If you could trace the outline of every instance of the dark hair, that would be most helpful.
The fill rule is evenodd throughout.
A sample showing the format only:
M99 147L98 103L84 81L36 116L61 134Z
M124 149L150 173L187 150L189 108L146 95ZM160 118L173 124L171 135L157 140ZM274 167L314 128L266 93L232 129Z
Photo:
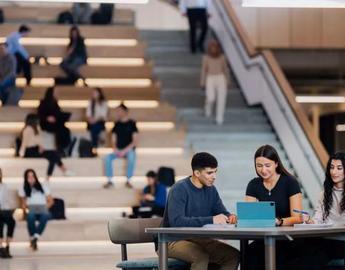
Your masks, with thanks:
M80 39L81 41L83 38L80 33L80 31L78 27L77 26L73 26L70 28L69 35L69 41L70 39L68 47L71 47L73 43L73 36L72 34L75 30L77 34L77 38L76 39L78 43Z
M98 92L99 96L98 100L96 101L92 98L91 103L91 113L93 117L95 113L95 108L96 102L98 103L103 103L105 101L105 97L101 88L97 87L98 88L93 89Z
M212 168L217 168L218 166L218 162L216 158L212 155L206 152L199 152L194 155L191 162L191 166L193 171L195 170L199 170L207 168L207 167Z
M332 160L340 160L344 169L345 169L345 153L343 152L337 152L330 157L327 164L325 175L324 187L323 206L324 210L323 215L323 220L325 221L329 215L333 202L333 195L332 197L334 183L333 181L330 173L331 165ZM345 189L344 189L341 200L340 205L341 212L345 212Z
M37 115L38 114L36 114L31 113L27 115L25 121L25 125L24 130L25 128L25 127L29 126L33 128L35 135L38 135L39 131L38 133L38 127L39 119Z
M58 103L54 95L54 91L55 91L54 87L48 87L45 93L44 97L42 101L47 104L51 107L59 106L58 105Z
M28 181L28 175L30 172L33 173L35 180L36 180L34 185L33 186L36 190L41 192L44 193L44 191L41 184L38 179L36 172L32 169L27 169L24 173L24 190L26 197L30 197L31 195L32 188Z
M207 54L212 57L216 58L220 56L222 53L222 52L219 42L215 40L211 40L208 42L207 49ZM215 52L213 52L213 48L215 48Z
M130 111L129 110L127 106L123 104L125 103L122 102L121 103L117 108L124 110L126 112Z
M288 176L292 176L292 174L287 171L283 165L277 151L276 150L273 146L269 145L264 145L257 149L256 153L255 151L254 160L254 164L255 166L255 162L258 157L263 157L273 161L278 164L276 171L278 174L282 174ZM257 175L260 177L260 175L259 175L256 170Z
M157 173L151 170L147 172L146 175L147 178L156 178L157 177Z
M21 33L29 32L32 30L26 25L20 25L18 32Z

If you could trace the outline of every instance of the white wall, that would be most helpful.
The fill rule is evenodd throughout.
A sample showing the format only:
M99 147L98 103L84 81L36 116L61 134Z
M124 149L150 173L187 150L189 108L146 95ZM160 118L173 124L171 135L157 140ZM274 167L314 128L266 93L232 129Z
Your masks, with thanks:
M133 5L135 4L130 5L120 4L117 5L118 8L128 8L133 9L136 13L136 25L139 29L148 30L188 30L187 19L181 15L179 11L174 7L170 5L159 0L149 0L149 4Z

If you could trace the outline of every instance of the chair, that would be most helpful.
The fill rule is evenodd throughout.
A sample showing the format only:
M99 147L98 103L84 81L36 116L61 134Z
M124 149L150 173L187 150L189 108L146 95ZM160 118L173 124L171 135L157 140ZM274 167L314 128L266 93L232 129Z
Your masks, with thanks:
M108 222L108 230L110 239L112 243L121 245L121 251L122 261L117 264L116 267L124 269L132 269L130 270L139 269L158 269L158 256L154 257L141 259L136 259L128 260L127 251L127 244L143 243L147 243L154 242L153 235L145 233L145 228L155 227L159 227L162 219L160 218L126 219L121 219L113 219ZM188 264L182 261L176 259L168 258L168 269L182 269L189 268Z

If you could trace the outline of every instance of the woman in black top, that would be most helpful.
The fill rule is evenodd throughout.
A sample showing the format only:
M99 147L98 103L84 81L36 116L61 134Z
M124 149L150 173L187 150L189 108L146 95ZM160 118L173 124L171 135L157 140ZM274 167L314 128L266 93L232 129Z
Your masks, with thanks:
M68 77L74 81L82 77L79 72L80 66L87 64L87 56L86 47L84 42L84 38L81 35L78 27L74 26L70 28L70 33L69 37L70 41L67 47L66 55L63 60L60 66L64 71Z
M290 226L303 221L301 215L297 214L292 211L294 209L302 210L302 194L298 183L295 177L290 174L284 167L276 150L271 145L264 145L257 150L254 157L255 167L258 177L251 180L247 187L246 194L246 202L265 201L271 201L275 202L276 208L276 226ZM245 269L264 269L264 246L262 241L255 241L249 245L246 255L245 264ZM277 270L286 269L289 258L294 256L293 251L297 251L297 241L290 243L287 241L277 241Z

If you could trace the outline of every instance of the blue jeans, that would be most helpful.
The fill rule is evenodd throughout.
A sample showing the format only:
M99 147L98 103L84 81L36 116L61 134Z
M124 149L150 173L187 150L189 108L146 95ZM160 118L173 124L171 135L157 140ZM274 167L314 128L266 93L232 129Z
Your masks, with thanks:
M1 82L0 83L0 98L3 105L6 104L8 98L9 92L9 88L15 86L15 77L10 77L5 79Z
M29 212L27 215L27 225L30 237L32 237L36 234L41 235L43 232L49 219L51 219L51 215L48 211L43 213L39 213ZM38 221L38 224L36 224L36 221Z
M95 149L98 145L98 142L100 133L105 129L105 125L103 121L99 122L97 122L93 124L89 124L89 129L91 137L92 145Z
M136 161L136 154L134 149L133 149L129 151L124 158L128 159L127 160L127 179L129 180L134 174L135 165ZM115 153L111 153L111 154L106 155L104 159L105 165L105 173L109 180L110 183L112 176L113 178L113 160L119 158Z

